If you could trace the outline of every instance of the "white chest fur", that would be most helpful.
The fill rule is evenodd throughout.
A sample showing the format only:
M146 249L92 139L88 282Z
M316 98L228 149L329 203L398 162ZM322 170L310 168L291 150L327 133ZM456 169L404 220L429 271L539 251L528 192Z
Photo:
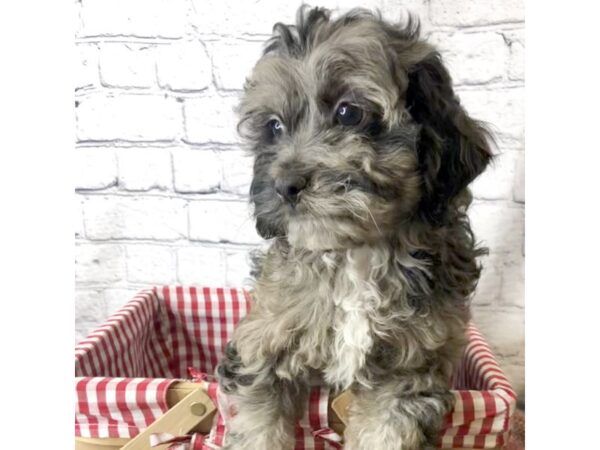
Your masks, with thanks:
M328 363L324 371L326 382L341 389L346 389L355 381L364 383L360 376L360 372L366 361L366 357L373 344L371 324L377 302L378 291L371 276L372 263L368 249L359 248L347 251L346 260L338 272L333 287L331 300L335 305L334 320L332 324L333 337L332 348L332 359Z

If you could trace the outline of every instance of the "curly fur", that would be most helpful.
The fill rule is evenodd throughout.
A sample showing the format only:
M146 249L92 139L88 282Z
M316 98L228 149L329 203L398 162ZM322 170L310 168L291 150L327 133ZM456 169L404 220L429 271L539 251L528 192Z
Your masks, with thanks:
M240 322L217 370L222 389L236 398L239 410L231 422L227 449L293 450L293 422L300 416L310 383L326 383L336 390L351 389L356 399L344 437L346 449L417 450L432 445L444 415L453 407L448 383L454 365L463 352L465 325L469 318L468 302L481 272L475 259L485 251L477 247L465 212L471 200L467 185L484 170L491 157L488 135L483 126L466 115L453 91L450 77L435 49L419 38L418 22L411 17L404 25L390 25L375 14L359 9L333 20L327 10L300 8L296 26L275 24L274 34L246 84L240 107L240 130L256 157L251 192L258 232L273 243L259 259L252 311ZM307 181L294 206L276 193L276 181L289 176L300 176ZM340 101L352 102L364 112L361 122L352 126L341 126L332 118ZM268 122L276 117L285 126L282 135L270 134Z

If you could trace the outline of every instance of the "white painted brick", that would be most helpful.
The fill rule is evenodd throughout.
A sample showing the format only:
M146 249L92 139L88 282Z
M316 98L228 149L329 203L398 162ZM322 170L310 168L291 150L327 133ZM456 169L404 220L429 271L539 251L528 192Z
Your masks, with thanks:
M75 73L76 79L75 89L81 89L90 88L99 85L98 47L94 44L79 44L76 46L77 52L76 68Z
M253 173L253 156L247 152L233 150L220 153L223 166L223 176L221 184L221 190L240 195L248 196Z
M93 148L84 147L75 149L75 187L78 189L103 189L115 185L117 178L117 167L114 152L112 148L93 147Z
M524 141L524 91L522 87L506 89L495 89L457 90L462 103L473 118L487 122L496 137L501 148L509 147L513 148Z
M130 282L152 285L161 284L171 284L175 282L176 278L176 273L175 256L171 248L164 246L140 244L126 245L127 265L127 277Z
M498 203L478 202L470 206L469 213L476 240L481 241L483 245L488 247L490 251L495 253L506 252L512 252L521 253L523 246L524 224L524 211L522 207L516 206L509 206L505 204Z
M104 197L94 196L86 199L84 205L85 227L89 239L146 239L177 240L187 236L187 223L186 202L181 199L149 196L141 197L108 196Z
M148 88L156 85L154 46L135 44L113 43L106 43L101 46L99 59L100 63L100 71L101 81L104 86L113 87L127 87Z
M201 98L194 98L186 99L184 103L185 127L185 137L188 142L195 143L217 142L218 143L234 143L238 142L236 129L237 119L234 109L237 105L238 101L237 97L231 96L206 96Z
M214 66L215 80L218 88L232 90L242 90L246 77L250 76L252 69L262 54L264 43L251 41L239 40L220 40L209 44L210 55Z
M122 148L117 151L118 165L118 183L120 188L132 191L146 191L154 188L164 190L171 189L173 185L172 176L171 154L169 148L138 147L140 148Z
M147 95L123 94L115 96L111 94L94 93L78 99L80 105L76 108L77 128L77 136L80 141L102 141L121 140L142 141L173 140L179 135L181 126L181 106L175 99L161 95Z
M481 258L482 272L476 291L473 303L474 307L493 306L500 306L524 308L524 258L519 252L505 253L497 253L491 252L490 255Z
M515 177L516 161L520 152L512 151L508 151L496 155L492 162L480 176L472 183L471 188L474 197L480 199L492 200L507 199L511 198Z
M160 86L175 91L199 91L207 88L212 83L211 63L204 45L199 41L180 41L167 45L162 45L157 48L157 71Z
M225 251L226 265L226 282L228 287L250 287L252 283L250 276L250 263L249 250L240 250L226 249Z
M505 254L492 253L482 257L478 260L482 267L481 275L472 301L473 306L487 306L496 305L500 299L502 279L499 264L497 264L496 260Z
M502 306L524 308L525 304L524 300L525 288L524 284L525 280L525 259L523 255L515 253L505 254L502 260L502 265L501 270L502 276L501 295L497 304Z
M218 248L200 247L189 247L177 249L177 262L179 283L189 285L213 286L215 287L224 286L226 282L226 275L224 255L222 250Z
M505 74L509 51L502 35L497 32L487 32L467 33L459 31L453 33L433 33L428 40L439 49L455 84L470 84L485 83L501 80Z
M514 201L521 203L525 203L525 154L522 152L520 152L517 159L516 169L516 173L513 192L513 197Z
M502 358L510 358L524 353L524 328L522 311L517 309L511 310L498 310L483 308L473 308L473 320L493 349L496 355Z
M406 16L406 12L410 12L418 18L422 27L422 31L426 33L430 27L429 10L427 2L422 0L381 0L377 1L366 2L365 6L369 8L377 8L382 12L384 19L394 22L399 22L404 23ZM356 7L357 3L350 0L341 3L350 8Z
M87 244L78 244L76 247L76 257L75 278L77 282L89 283L106 282L116 282L125 279L125 256L122 247L118 245L108 244L99 245Z
M271 0L261 0L250 2L225 2L218 0L191 0L195 14L192 19L194 28L201 34L235 35L244 34L251 34L270 35L273 25L277 22L293 23L298 4ZM255 20L258 16L261 20Z
M82 28L81 11L82 7L81 3L77 0L72 3L73 8L70 10L73 15L72 19L75 26L75 37L81 37Z
M185 193L204 193L213 192L218 189L221 178L221 163L216 152L208 150L200 150L178 149L173 152L173 160L175 176L175 191Z
M209 200L190 201L189 208L190 239L203 241L220 242L249 243L249 244L260 243L261 239L256 232L253 218L252 218L250 205L246 202Z
M192 0L193 8L195 14L192 19L194 28L201 34L214 34L231 36L236 35L270 35L274 24L278 22L289 24L295 23L296 12L301 3L272 0L259 0L251 2L221 2L217 0ZM416 0L401 3L383 0L373 0L359 4L353 0L322 0L311 5L333 9L336 14L361 6L369 8L385 8L386 16L389 14L390 19L397 19L399 11L405 7L416 12L425 10ZM394 2L397 6L394 9Z
M83 201L81 196L77 195L74 198L75 202L74 211L74 226L75 238L85 238L85 233L83 223Z
M463 26L486 25L500 23L524 21L524 2L521 0L505 0L501 2L494 0L463 1L451 0L429 0L430 9L429 13L433 24L438 25Z
M75 316L82 321L94 323L99 323L107 314L107 305L103 293L101 289L81 289L75 292Z
M97 325L96 321L92 322L81 320L77 320L75 326L75 344L79 343L84 339L94 330Z
M107 307L107 317L113 314L119 310L127 303L135 297L135 295L142 289L136 288L109 288L104 290L104 295ZM101 317L100 321L104 321L106 319Z
M509 31L504 31L503 34L508 44L510 55L508 70L508 77L512 80L524 80L525 74L525 35L524 30L513 30Z
M188 6L185 0L82 0L82 15L83 27L82 36L102 36L106 35L115 36L121 35L130 36L175 38L180 37L186 32Z

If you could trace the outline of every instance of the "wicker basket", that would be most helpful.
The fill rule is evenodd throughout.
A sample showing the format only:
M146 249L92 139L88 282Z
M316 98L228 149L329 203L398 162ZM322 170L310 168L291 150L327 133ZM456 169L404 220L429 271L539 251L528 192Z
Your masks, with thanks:
M149 449L152 442L157 448L205 450L219 448L226 437L224 421L218 411L217 385L211 377L223 347L239 319L245 315L250 306L249 296L241 289L165 286L143 291L76 346L76 450ZM510 419L516 404L515 394L484 339L473 324L467 330L469 341L461 366L454 377L453 384L456 401L454 411L448 415L439 437L439 449L501 449L507 441ZM346 407L351 399L347 392L333 399L326 387L313 387L305 415L296 426L297 450L318 450L341 449Z

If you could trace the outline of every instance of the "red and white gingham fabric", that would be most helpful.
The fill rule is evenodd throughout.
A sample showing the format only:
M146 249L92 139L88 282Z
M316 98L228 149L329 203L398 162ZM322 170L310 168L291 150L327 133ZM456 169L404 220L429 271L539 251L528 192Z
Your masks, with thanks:
M224 346L238 321L250 309L250 296L241 289L165 286L143 291L76 346L76 436L97 438L108 437L132 438L167 411L166 392L171 383L179 379L195 378L203 383L210 397L221 407L223 401L211 376ZM507 440L510 418L516 405L516 396L485 341L473 324L467 330L469 342L460 367L453 379L456 401L454 411L448 415L439 439L439 447L443 449L468 449L502 448ZM313 388L305 416L296 427L296 450L326 450L341 449L340 436L328 427L328 389ZM203 442L203 450L219 448L227 436L223 418L217 414L211 433Z

